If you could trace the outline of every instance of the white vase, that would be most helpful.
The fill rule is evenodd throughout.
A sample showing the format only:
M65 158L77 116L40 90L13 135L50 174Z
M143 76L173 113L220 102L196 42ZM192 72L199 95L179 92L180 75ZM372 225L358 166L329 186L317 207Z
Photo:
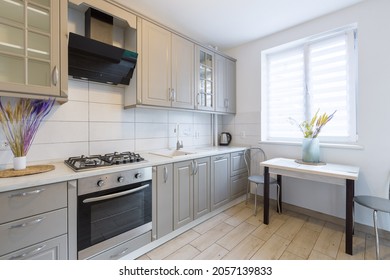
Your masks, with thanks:
M21 156L23 157L14 157L13 162L14 170L21 170L26 169L26 156Z
M304 138L302 142L302 161L304 162L315 163L319 163L320 161L320 150L319 139L317 138Z

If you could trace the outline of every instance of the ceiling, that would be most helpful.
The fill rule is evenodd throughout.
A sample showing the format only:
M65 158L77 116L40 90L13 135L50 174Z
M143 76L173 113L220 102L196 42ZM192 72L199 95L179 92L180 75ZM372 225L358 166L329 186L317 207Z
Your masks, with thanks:
M114 0L117 2L137 12L187 36L203 44L217 47L221 50L231 48L268 35L321 16L366 0L238 0L126 0Z

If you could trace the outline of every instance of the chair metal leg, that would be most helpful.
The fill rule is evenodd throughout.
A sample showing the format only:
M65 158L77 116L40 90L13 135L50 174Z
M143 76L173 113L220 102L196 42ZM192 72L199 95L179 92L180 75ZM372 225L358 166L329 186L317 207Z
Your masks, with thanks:
M246 202L244 203L248 204L248 200L250 189L250 183L248 180L247 184L246 197Z
M379 258L379 240L377 224L377 212L375 209L373 212L374 227L375 233L376 254L376 258L379 260L380 256Z
M255 197L255 201L254 214L256 217L257 213L257 192L258 184L256 184L255 191L255 195L254 193Z

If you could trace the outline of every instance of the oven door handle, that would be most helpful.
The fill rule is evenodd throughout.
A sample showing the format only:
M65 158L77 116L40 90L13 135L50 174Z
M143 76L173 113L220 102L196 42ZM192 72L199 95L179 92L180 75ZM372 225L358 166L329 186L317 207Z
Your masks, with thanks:
M147 185L143 185L135 189L133 189L121 192L107 195L95 197L89 198L83 200L83 203L88 203L100 201L106 200L122 196L136 192L144 189L150 186L150 184L145 184Z

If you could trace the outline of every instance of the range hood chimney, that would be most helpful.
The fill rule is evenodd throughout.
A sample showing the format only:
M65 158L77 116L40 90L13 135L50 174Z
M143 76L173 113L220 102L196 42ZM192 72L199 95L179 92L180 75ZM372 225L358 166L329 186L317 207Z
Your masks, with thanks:
M74 33L69 33L68 58L69 56L69 74L75 78L103 83L114 84L120 84L129 85L131 79L135 68L138 54L134 52L113 46L113 17L89 7L85 14L85 37Z

